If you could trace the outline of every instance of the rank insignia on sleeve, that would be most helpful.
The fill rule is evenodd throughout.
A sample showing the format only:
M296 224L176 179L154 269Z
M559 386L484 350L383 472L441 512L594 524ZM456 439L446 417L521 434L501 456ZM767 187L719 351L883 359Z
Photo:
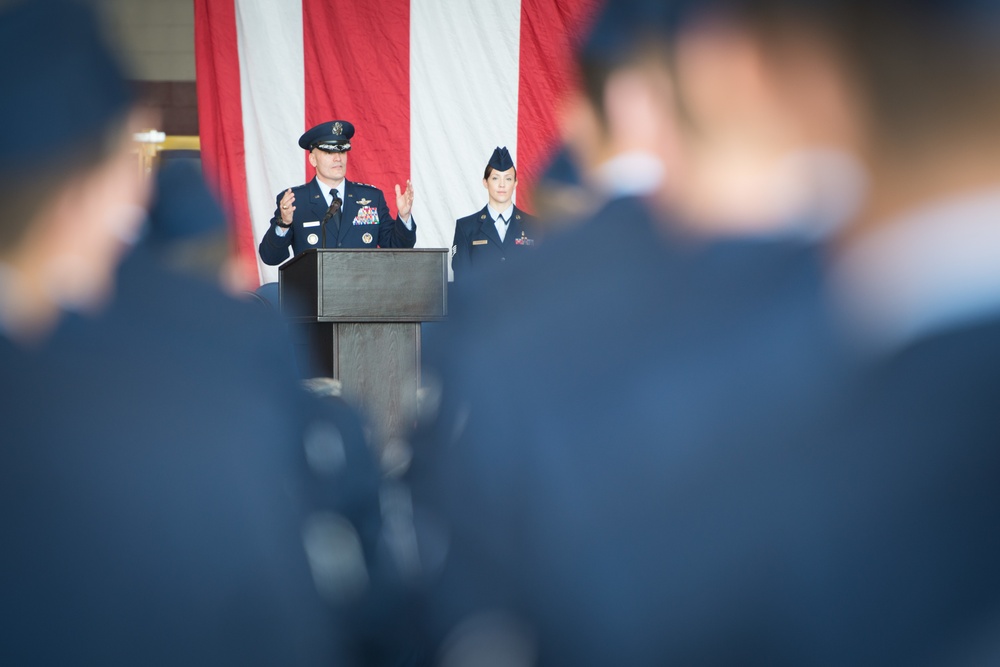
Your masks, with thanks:
M452 259L457 253L457 244L451 247L451 254L450 252Z
M358 204L361 206L366 206L370 204L372 200L366 199L368 198L358 199Z
M515 239L515 245L526 246L532 246L536 243L533 239L527 238L525 233L523 230L520 238Z

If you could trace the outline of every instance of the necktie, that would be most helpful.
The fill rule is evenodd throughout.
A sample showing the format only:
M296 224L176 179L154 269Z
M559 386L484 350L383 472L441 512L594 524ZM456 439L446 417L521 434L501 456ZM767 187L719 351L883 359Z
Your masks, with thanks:
M334 229L333 242L334 247L336 247L336 243L339 236L341 215L340 213L342 202L337 193L337 189L331 189L330 193L332 200L331 204L323 220L323 247L329 247L327 243L327 233L326 229L328 221L332 221Z
M505 239L505 235L507 230L507 226L502 214L497 216L495 224L497 230L500 237L502 243Z

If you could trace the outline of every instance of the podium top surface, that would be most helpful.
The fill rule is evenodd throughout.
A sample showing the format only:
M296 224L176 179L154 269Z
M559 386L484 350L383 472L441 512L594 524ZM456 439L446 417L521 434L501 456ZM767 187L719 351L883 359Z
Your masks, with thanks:
M449 251L445 249L316 249L303 252L279 267L279 288L282 313L299 321L344 322L414 322L440 320L447 316L447 276Z

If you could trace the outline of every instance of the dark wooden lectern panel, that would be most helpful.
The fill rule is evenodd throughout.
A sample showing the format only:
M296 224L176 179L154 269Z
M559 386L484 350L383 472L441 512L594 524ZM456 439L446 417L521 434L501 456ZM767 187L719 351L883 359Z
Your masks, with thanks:
M312 321L345 322L414 322L441 320L447 313L447 270L448 254L447 250L412 249L403 250L309 250L292 259L281 267L281 299L283 312L290 317Z
M419 383L420 359L420 322L442 320L447 315L447 281L448 251L444 249L372 250L342 250L324 249L304 252L281 266L279 287L282 312L301 328L300 340L314 347L314 356L324 367L320 371L341 380L344 396L367 413L376 448L408 430Z
M342 383L345 399L370 410L383 411L380 415L370 415L372 425L376 428L379 441L403 433L409 428L407 421L414 412L419 373L419 323L356 324L340 323L333 326L337 329L337 350L335 364L338 376Z

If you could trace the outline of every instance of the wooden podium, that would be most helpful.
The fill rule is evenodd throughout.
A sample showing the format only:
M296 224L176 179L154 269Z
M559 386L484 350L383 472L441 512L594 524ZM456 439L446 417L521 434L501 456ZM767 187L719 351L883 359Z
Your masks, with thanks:
M318 249L306 251L282 265L279 270L280 310L296 327L300 327L322 372L341 381L344 398L365 412L372 430L373 444L380 449L392 438L406 433L413 417L420 372L420 323L444 319L447 313L447 293L448 249Z

